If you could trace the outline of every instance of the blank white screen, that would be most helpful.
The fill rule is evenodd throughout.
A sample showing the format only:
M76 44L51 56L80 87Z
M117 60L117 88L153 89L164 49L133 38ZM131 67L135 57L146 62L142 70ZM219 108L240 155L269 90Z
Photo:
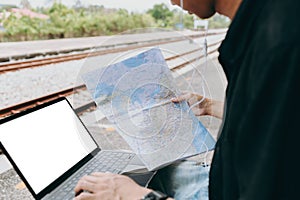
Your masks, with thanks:
M42 190L96 148L97 146L85 129L66 100L64 100L16 119L0 125L0 140L3 145L10 155L36 194Z

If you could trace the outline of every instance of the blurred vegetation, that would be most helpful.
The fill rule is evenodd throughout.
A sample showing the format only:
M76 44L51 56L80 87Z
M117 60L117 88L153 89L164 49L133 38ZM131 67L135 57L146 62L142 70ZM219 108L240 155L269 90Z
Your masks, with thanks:
M193 29L193 24L194 16L186 13L182 13L180 10L176 9L171 10L164 4L155 4L153 8L148 10L147 13L151 15L155 20L157 26L163 28L172 28L177 29L181 21L181 17L182 17L183 27L187 29Z
M209 29L212 29L225 28L229 26L231 22L230 19L224 16L217 14L214 15L214 16L208 19L209 23Z
M14 14L12 14L7 18L0 19L0 24L2 24L6 31L0 32L0 41L17 41L34 40L77 37L83 37L115 34L132 29L152 27L169 28L176 28L182 16L185 28L193 29L193 24L194 16L187 14L175 9L171 10L164 4L159 4L155 5L145 13L130 13L124 9L107 9L102 6L93 6L81 8L76 7L70 8L62 4L55 3L49 8L39 8L32 10L49 16L49 19L32 18L25 16L19 17ZM225 19L217 16L210 21L210 23L212 28L223 28L229 25Z
M0 4L0 12L3 12L7 10L7 9L16 8L18 8L14 5L10 5L8 4L2 5L4 4Z

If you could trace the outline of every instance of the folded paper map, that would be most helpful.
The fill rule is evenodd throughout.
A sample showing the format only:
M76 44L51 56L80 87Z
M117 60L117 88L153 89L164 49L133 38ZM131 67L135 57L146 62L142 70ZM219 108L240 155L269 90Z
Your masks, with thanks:
M161 52L159 48L153 48L121 62L104 67L102 66L95 70L87 73L83 75L83 79L94 100L101 111L116 128L117 132L120 134L142 161L149 170L154 170L180 159L195 155L210 150L214 148L215 142L211 135L195 116L189 108L187 102L174 103L169 100L181 94L177 89L176 84Z

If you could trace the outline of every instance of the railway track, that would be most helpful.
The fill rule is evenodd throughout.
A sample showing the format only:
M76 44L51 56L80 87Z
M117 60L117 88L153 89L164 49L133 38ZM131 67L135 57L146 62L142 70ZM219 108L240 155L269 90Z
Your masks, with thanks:
M0 110L0 119L20 112L44 103L47 102L51 101L63 96L65 97L74 94L78 93L81 91L86 90L86 89L85 85L80 85L75 87L69 88L50 94L28 101L7 107ZM199 57L196 53L202 50L202 48L197 48L192 50L183 53L179 55L171 56L167 57L166 60L167 62L175 59L180 57L181 56L185 56L194 54L196 54L195 55L187 60L185 60L182 62L170 67L170 70L174 72L186 66L187 65L196 61L205 56L204 55L200 56ZM94 109L96 106L94 102L90 102L74 109L79 114L91 109ZM221 40L219 41L218 41L208 45L209 50L207 54L212 54L218 50L218 47L222 40ZM132 47L133 49L138 47ZM153 44L152 42L151 47ZM125 49L128 50L128 48Z
M3 73L14 71L22 69L29 68L38 67L46 65L59 63L69 61L84 59L88 57L91 57L104 55L114 53L123 52L135 49L152 46L165 44L173 42L177 42L182 41L187 39L187 37L183 36L183 37L163 39L164 40L155 40L150 42L132 43L125 47L121 47L115 48L111 47L110 49L98 50L95 47L95 51L91 52L80 53L69 55L64 55L52 57L41 59L32 59L24 61L8 63L4 62L5 63L0 64L0 74ZM193 39L203 37L203 34L197 34L199 35L194 35L188 37ZM208 36L210 35L225 34L222 32L218 33L209 33Z

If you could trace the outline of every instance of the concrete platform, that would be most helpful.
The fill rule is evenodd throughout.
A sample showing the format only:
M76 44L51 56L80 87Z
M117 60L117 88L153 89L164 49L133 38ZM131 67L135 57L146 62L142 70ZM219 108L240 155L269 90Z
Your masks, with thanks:
M111 126L107 119L99 116L99 113L89 113L81 117L84 123L85 123L98 144L104 149L128 149L128 145L124 141ZM15 200L34 199L22 182L20 178L12 168L11 169L3 157L0 160L0 166L2 166L2 174L0 171L0 200L7 200L11 199ZM206 79L208 95L207 96L214 99L223 100L227 83L222 70L216 58L219 55L215 52L209 59L203 75ZM193 73L192 67L187 66L187 70L182 71L179 76L177 73L176 80L178 87L183 91L186 87L186 80L193 78L193 87L198 88L196 92L201 92L201 79L199 75ZM199 117L199 119L215 138L218 132L222 121L212 117L204 116L205 117ZM209 163L212 156L212 152L206 159ZM204 63L204 58L201 62Z

